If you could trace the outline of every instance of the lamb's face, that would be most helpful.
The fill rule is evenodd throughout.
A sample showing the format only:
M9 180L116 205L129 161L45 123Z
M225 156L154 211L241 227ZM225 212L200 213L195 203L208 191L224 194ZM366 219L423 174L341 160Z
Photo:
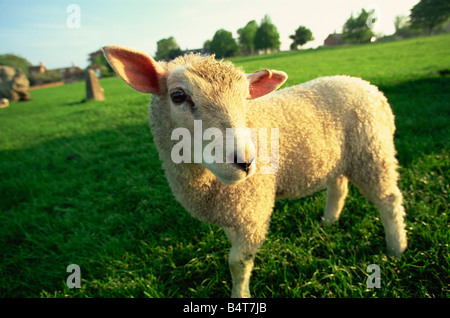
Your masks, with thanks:
M159 106L159 111L169 111L172 127L179 128L184 135L188 134L191 162L200 164L207 168L224 183L231 185L242 181L254 174L256 153L255 144L256 136L251 136L247 128L246 105L247 99L255 99L274 91L286 81L287 75L283 72L272 70L263 70L247 75L229 62L218 62L212 57L204 57L194 54L187 54L168 63L159 63L145 53L120 46L107 46L103 49L108 62L125 82L138 91L153 94L159 97L156 102ZM159 122L153 124L163 130L169 123ZM186 149L184 141L181 149ZM186 157L183 150L183 162Z
M167 103L170 108L170 115L175 127L182 127L189 130L191 137L191 162L200 164L211 171L222 183L229 185L237 184L254 174L256 150L246 123L246 104L249 93L248 81L244 73L230 64L217 62L213 59L205 58L207 65L187 65L179 66L168 73L167 80Z

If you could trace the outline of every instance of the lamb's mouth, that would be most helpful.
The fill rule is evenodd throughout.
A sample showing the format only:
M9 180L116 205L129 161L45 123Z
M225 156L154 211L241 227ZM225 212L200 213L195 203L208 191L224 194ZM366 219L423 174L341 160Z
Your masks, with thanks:
M235 185L239 183L244 181L253 175L256 169L254 164L252 165L251 165L247 171L243 171L239 169L235 169L234 173L225 175L214 171L210 170L217 178L221 182L226 185Z
M248 178L247 176L243 178L237 179L232 179L234 180L228 179L226 179L221 177L217 175L216 176L219 181L226 185L230 186L235 185L247 179Z

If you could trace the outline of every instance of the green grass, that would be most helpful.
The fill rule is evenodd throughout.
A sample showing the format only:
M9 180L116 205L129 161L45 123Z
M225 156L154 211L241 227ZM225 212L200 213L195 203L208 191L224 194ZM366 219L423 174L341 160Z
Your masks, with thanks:
M84 82L31 91L33 101L16 103L0 111L0 297L228 297L232 288L227 262L229 244L222 230L195 220L175 201L164 177L147 123L148 96L136 93L117 78L100 80L107 99L102 102L84 102L85 93ZM396 143L401 169L400 188L404 194L409 242L409 248L400 259L386 257L383 229L376 209L352 186L340 222L329 228L322 228L319 222L325 203L325 193L321 192L303 199L277 201L267 240L257 255L251 285L253 297L449 297L449 258L450 224L449 220L450 112L450 78L438 74L440 70L450 69L450 34L398 42L284 53L272 55L234 59L234 63L242 66L249 72L264 68L281 69L289 74L288 86L325 75L344 74L359 76L378 85L389 99L396 117ZM81 267L81 289L70 289L66 286L67 266L74 263ZM381 289L368 289L366 268L369 264L379 264L381 271Z

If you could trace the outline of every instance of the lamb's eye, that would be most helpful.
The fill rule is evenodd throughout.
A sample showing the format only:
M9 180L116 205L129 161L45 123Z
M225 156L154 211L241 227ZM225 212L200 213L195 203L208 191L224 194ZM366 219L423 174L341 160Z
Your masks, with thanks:
M186 93L182 90L177 90L173 92L172 92L170 96L171 96L171 99L174 104L180 104L186 101L187 97Z

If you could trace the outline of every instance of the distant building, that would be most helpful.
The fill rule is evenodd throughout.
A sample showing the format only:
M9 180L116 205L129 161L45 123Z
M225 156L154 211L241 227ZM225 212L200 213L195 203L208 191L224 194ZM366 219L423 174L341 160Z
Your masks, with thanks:
M77 66L75 66L73 62L71 67L60 68L48 70L41 61L39 66L33 66L28 69L30 75L44 74L50 72L55 73L53 72L57 72L61 75L61 79L66 83L79 81L84 80L84 70ZM37 83L42 82L42 79L36 79Z
M344 44L343 37L342 39L342 34L332 33L334 34L329 34L327 38L324 41L324 46L335 46Z
M38 73L44 73L48 70L47 69L44 65L41 61L39 66L33 66L28 68L28 71L30 75Z
M85 71L73 63L71 67L69 67L54 69L60 73L62 78L65 83L80 81L84 80Z

